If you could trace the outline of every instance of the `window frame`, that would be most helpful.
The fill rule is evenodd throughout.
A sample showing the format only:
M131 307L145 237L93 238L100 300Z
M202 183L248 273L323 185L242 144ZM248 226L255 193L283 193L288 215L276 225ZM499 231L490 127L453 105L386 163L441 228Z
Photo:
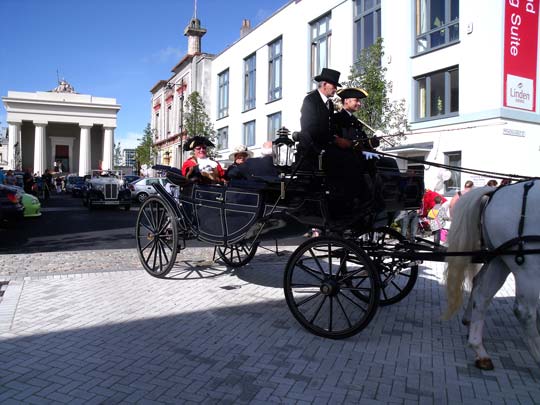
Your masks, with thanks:
M246 147L253 146L256 144L256 120L249 120L251 121L244 122L243 125L243 129L242 133L243 139L243 143ZM248 133L250 128L252 128L252 133ZM249 139L250 136L252 136L252 139Z
M243 108L243 112L248 111L254 109L256 106L256 53L252 53L244 59L244 77Z
M269 141L273 141L276 137L276 133L279 128L281 128L282 120L282 113L281 111L277 111L277 112L267 115L267 140ZM274 129L274 119L279 116L279 124Z
M446 196L451 195L461 189L461 171L457 170L450 170L451 174L450 179L444 181L444 195ZM446 165L458 168L462 168L462 151L452 151L448 152L444 152L444 161L445 165ZM459 156L459 164L452 164L452 157ZM450 184L456 184L454 185L448 185Z
M268 44L268 52L269 56L268 65L268 100L269 102L277 100L282 98L282 72L283 68L282 66L283 44L282 37L280 37ZM278 75L279 81L278 85L274 86L276 80L276 75ZM279 43L279 52L275 51L277 43Z
M218 74L218 103L217 118L220 119L229 116L229 70L228 68Z
M312 78L319 74L322 68L327 68L330 63L331 41L332 32L331 25L331 13L327 13L310 23L310 77ZM325 50L325 61L319 66L320 52L322 40L327 40L324 42ZM327 29L324 33L320 34L320 28L323 23L327 25ZM316 27L317 35L314 35L314 28ZM312 83L312 87L314 87L316 83Z
M217 147L218 150L224 150L229 148L228 145L228 126L227 126L220 128L216 131ZM223 138L225 138L225 142L223 142Z
M421 75L414 78L415 86L415 119L417 122L426 121L451 117L459 115L459 65L448 67L448 68ZM433 77L442 73L444 76L444 100L440 100L443 104L444 112L434 115L432 113L432 87L431 83ZM452 94L453 89L452 85L453 81L457 81L457 94ZM453 72L457 72L457 76L452 80ZM422 91L421 82L425 81L424 89ZM452 111L454 104L456 107L455 111ZM429 93L429 99L427 96Z
M459 42L459 0L415 0L415 43L414 50L416 55L418 55L448 46ZM439 21L440 25L433 28L429 21L431 21L431 1L437 1L444 6L445 21L441 22ZM442 42L432 47L432 38L438 33L444 37ZM457 6L457 17L452 21L452 6ZM422 13L422 7L426 8ZM454 39L451 34L455 35ZM420 41L424 41L422 44Z
M366 0L355 0L354 21L354 54L355 60L358 60L362 51L375 43L382 34L381 27L382 26L381 19L382 8L381 5L381 0L370 0L374 4L370 7L366 7ZM375 17L373 20L373 43L366 45L364 35L366 19L375 13ZM360 43L359 42L359 38L361 38Z

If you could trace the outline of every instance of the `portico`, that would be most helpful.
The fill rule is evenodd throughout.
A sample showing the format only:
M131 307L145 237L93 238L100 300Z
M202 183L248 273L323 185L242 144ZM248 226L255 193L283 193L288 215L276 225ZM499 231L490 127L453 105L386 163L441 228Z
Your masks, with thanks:
M46 169L76 173L80 175L89 174L92 169L113 169L114 132L117 124L117 114L120 108L115 99L75 93L71 85L62 80L58 87L48 92L38 92L34 93L10 91L2 100L7 112L8 132L8 167L17 170L29 168L35 173L42 174Z

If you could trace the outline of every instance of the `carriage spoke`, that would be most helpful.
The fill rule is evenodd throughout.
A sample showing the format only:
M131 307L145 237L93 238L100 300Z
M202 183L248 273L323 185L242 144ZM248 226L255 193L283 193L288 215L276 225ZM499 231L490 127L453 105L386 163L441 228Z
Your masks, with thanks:
M358 303L354 301L349 297L341 292L340 290L339 294L342 296L352 304L359 308L365 313L368 311Z
M320 291L316 291L312 296L304 298L304 299L299 302L296 303L298 307L299 307L310 301L316 297L321 295L321 293Z
M313 316L310 320L309 323L312 325L315 319L318 315L321 309L327 298L327 296L324 296L323 300L321 302L318 307Z
M149 210L144 209L142 212L147 221L149 225L153 227L154 229L152 229L145 225L149 231L153 232L155 230L155 227L152 220L149 218L147 212ZM142 223L141 221L140 223ZM150 213L151 215L151 212Z
M323 282L323 278L318 275L316 271L310 268L304 264L302 263L298 263L298 267L308 274L314 277L321 282Z
M328 328L329 332L332 332L332 328L333 322L332 323L333 317L333 298L334 297L330 296L329 313L329 317Z
M309 251L309 252L312 258L315 262L319 268L320 269L320 273L324 274L325 273L324 270L321 265L319 261L318 255L317 257L311 248Z
M169 261L169 259L165 250L165 246L166 247L172 252L172 250L164 241L160 240L159 241L160 248L163 254L163 256L167 264Z
M152 244L153 241L151 239L145 246L140 249L141 252L144 252L149 245Z
M344 307L343 306L343 305L339 299L339 296L336 296L336 301L337 301L346 320L349 327L350 328L352 328L352 324L349 317L346 312Z

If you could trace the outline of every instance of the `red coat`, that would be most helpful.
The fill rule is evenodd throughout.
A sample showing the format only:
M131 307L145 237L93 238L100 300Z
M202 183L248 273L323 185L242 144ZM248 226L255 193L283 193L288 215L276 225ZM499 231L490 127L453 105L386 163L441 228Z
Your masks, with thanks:
M422 213L421 214L422 217L426 217L428 212L432 209L435 204L434 200L436 196L440 196L441 198L441 204L445 203L447 201L445 197L434 191L430 190L426 190L426 191L423 197Z
M185 161L182 166L181 172L185 177L189 169L190 168L198 165L198 163L194 157L191 157ZM214 169L217 171L217 175L219 176L220 181L224 178L225 174L225 172L221 165L217 161L217 167Z

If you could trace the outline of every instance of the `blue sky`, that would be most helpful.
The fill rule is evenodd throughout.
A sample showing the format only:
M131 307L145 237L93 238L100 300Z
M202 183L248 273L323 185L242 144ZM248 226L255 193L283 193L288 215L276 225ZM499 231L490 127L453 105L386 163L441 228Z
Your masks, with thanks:
M170 78L171 70L187 51L187 39L182 32L193 15L194 0L0 0L0 96L7 96L8 90L30 92L52 90L57 84L57 70L79 93L116 98L121 107L115 137L116 142L120 141L123 147L134 147L150 119L150 89L158 80ZM197 16L208 33L202 38L202 52L218 53L238 39L242 20L247 17L254 27L288 2L287 0L197 0ZM5 107L0 103L0 127L7 127Z

